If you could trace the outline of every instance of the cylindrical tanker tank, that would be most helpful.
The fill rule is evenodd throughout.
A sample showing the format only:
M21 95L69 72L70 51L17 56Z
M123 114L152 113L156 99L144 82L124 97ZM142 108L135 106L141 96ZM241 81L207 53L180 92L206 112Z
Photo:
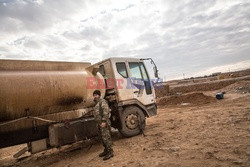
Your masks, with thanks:
M4 122L28 116L41 116L49 114L75 110L94 106L92 94L94 90L93 87L89 87L88 80L91 80L91 84L97 84L96 79L103 80L102 75L98 73L95 75L90 71L85 68L90 67L90 63L80 63L58 62L30 61L4 60L0 60L0 122ZM105 90L101 90L103 96L105 94Z

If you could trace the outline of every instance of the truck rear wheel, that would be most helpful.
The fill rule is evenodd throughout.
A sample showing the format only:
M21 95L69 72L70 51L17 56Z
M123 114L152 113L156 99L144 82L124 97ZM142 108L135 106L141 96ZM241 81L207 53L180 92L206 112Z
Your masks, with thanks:
M142 110L139 108L135 106L128 106L122 111L121 116L121 120L120 118L121 123L121 127L119 130L121 134L125 137L131 137L140 134L143 129L144 129L146 124L145 120L145 116Z

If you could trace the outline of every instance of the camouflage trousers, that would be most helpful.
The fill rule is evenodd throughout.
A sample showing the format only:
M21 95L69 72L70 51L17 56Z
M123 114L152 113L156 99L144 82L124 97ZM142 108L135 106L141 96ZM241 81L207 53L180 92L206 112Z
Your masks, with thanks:
M112 152L113 151L112 146L113 144L111 138L111 126L107 123L105 127L103 128L99 126L98 125L99 132L99 136L101 140L104 147L104 150L109 152L110 151Z

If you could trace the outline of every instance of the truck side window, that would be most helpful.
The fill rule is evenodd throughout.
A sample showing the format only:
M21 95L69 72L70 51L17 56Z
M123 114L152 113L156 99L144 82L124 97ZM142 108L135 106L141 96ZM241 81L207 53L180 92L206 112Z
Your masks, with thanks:
M116 67L119 74L125 78L129 77L128 76L126 68L126 64L123 62L119 63L116 63Z
M140 62L139 64L141 69L142 75L144 80L149 80L147 73L143 64L143 63Z
M150 82L152 81L150 81L144 65L144 64L140 62L141 63L139 63L142 74L144 81L144 82L146 89L146 94L152 94L151 83Z
M134 78L138 79L142 79L142 77L139 65L137 62L130 62L129 65L130 70L131 74L131 77Z

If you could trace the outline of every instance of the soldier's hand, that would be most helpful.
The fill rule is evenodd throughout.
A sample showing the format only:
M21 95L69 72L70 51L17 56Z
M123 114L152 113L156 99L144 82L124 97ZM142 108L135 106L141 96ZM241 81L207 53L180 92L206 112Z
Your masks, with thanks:
M101 125L102 128L105 128L106 127L106 123L104 122L102 122Z

